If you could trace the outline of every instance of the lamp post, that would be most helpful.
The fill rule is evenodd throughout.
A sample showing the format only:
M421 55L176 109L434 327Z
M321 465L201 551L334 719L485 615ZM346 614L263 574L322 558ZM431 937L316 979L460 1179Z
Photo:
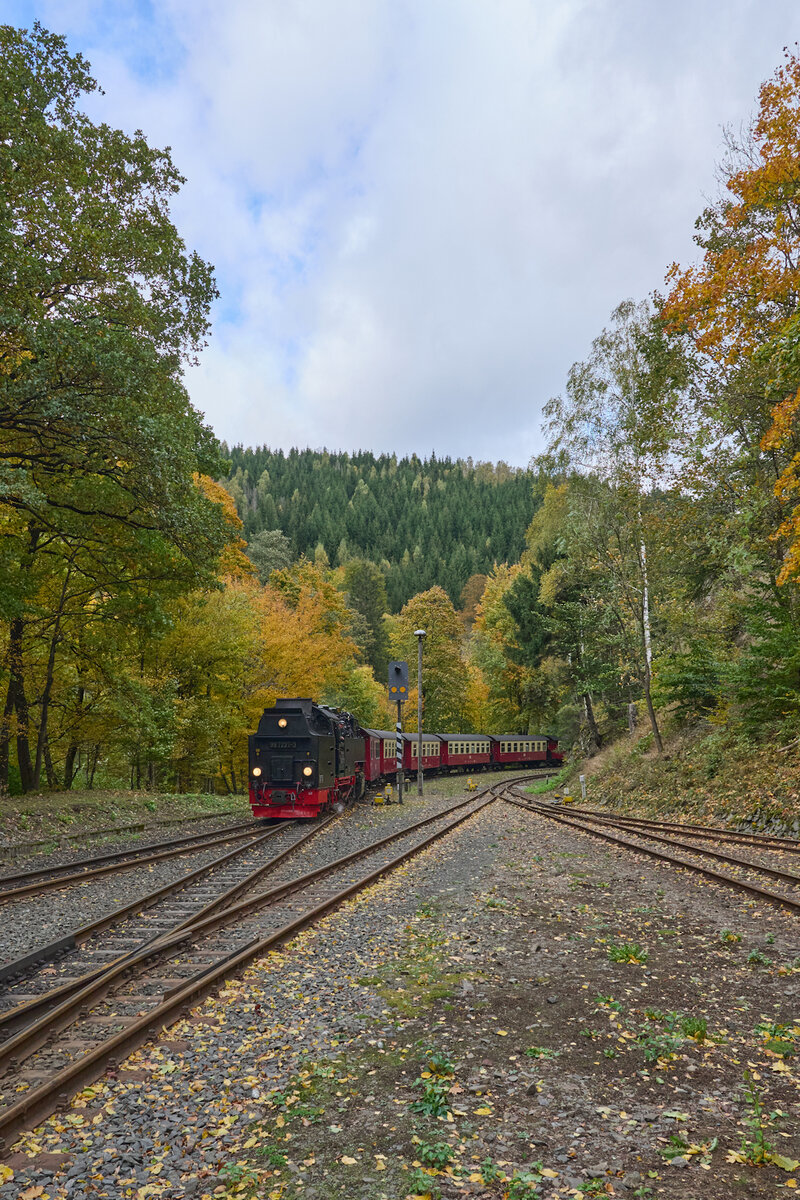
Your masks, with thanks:
M423 775L422 720L422 657L423 641L426 635L426 630L419 629L414 632L418 640L418 756L417 779L417 793L419 797L423 797Z

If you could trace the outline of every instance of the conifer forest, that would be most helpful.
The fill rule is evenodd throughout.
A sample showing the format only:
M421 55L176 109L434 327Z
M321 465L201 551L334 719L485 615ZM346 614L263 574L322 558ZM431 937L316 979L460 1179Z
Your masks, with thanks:
M657 756L676 727L702 729L709 746L783 747L796 741L800 704L800 55L790 50L759 90L752 123L720 147L720 192L697 217L695 262L669 265L646 297L622 297L543 410L544 443L525 468L467 459L222 445L189 398L183 371L203 353L217 289L213 267L186 245L169 211L184 181L169 151L87 118L82 104L98 87L88 64L56 33L1 27L0 217L0 792L101 787L234 792L242 789L247 737L263 708L280 696L308 696L349 709L367 726L387 726L385 672L389 658L416 660L415 628L426 628L424 717L427 730L554 732L573 756L590 755L636 727ZM416 691L412 692L406 724L416 727Z

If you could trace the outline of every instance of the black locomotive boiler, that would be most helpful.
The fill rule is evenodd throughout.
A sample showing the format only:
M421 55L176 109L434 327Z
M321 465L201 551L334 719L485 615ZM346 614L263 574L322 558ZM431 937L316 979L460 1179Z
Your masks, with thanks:
M365 786L364 761L364 732L351 714L314 703L310 698L278 699L274 706L264 710L256 733L249 737L249 785L251 806L256 817L313 817L325 810L345 803L363 794Z

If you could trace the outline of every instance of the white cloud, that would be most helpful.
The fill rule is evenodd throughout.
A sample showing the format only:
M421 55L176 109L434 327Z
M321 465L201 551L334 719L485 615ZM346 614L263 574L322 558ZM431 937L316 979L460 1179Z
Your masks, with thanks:
M758 83L778 65L782 46L796 38L800 17L792 0L708 0L703 4L646 0L325 0L162 0L156 25L133 4L74 1L38 11L90 57L107 94L92 110L128 128L140 126L154 143L169 143L189 182L174 211L188 242L216 264L222 290L212 346L189 376L192 395L222 437L252 443L430 451L525 461L538 446L538 413L621 299L659 287L669 261L689 257L694 219L712 190L722 123L745 121L755 107ZM152 54L156 75L141 69Z

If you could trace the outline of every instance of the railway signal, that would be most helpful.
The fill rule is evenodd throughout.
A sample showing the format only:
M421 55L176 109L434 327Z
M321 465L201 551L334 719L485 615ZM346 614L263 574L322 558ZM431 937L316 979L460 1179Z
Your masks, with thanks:
M402 705L408 697L408 663L404 661L393 661L389 662L388 679L389 698L397 704L396 732L396 763L398 790L398 803L403 804L403 776Z

